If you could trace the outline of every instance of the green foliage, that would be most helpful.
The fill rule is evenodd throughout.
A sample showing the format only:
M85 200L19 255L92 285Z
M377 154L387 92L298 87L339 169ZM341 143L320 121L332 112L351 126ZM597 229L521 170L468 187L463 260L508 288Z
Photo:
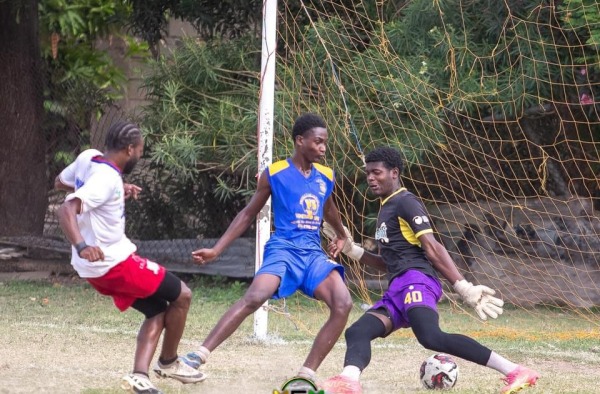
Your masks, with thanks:
M131 234L143 239L164 239L182 237L195 237L199 233L206 237L220 236L236 213L241 209L240 205L254 187L257 168L257 149L256 134L259 63L258 40L247 37L234 42L216 41L205 43L186 38L169 56L151 62L152 70L143 82L151 102L145 108L141 122L145 135L146 151L153 165L136 182L144 186L145 192L139 203L128 208L134 217L145 219L130 223ZM150 228L146 223L155 223Z
M129 58L135 55L141 62L148 51L147 45L122 33L131 11L128 0L39 0L39 15L41 47L45 76L44 97L44 106L47 115L44 124L44 129L49 142L48 151L52 153L53 159L49 163L51 180L64 165L64 160L90 144L90 123L94 118L98 119L107 105L122 97L124 84L127 80L125 73L114 61L103 48L98 48L99 40L109 41L120 39L124 41L125 50L124 57Z
M97 38L106 38L110 34L119 35L119 29L125 25L130 11L127 1L101 0L79 0L75 1L57 0L41 0L39 4L40 24L43 56L52 71L58 74L58 79L62 81L66 80L83 79L100 90L106 90L105 94L110 100L119 97L117 93L125 80L125 76L106 53L95 48ZM109 87L116 92L108 91Z
M146 139L152 160L166 168L181 179L190 179L206 171L219 175L231 175L245 181L238 187L229 184L232 189L244 190L250 186L256 172L256 111L256 105L258 94L259 54L257 50L258 44L257 39L243 38L230 43L218 40L207 43L200 43L192 39L184 40L180 48L176 49L169 57L161 58L153 64L153 71L145 81L145 86L152 101L146 108L143 122L146 132ZM227 187L224 183L220 183L220 188Z
M571 30L575 33L575 37L583 39L587 47L579 60L583 63L596 64L600 63L600 57L597 52L600 48L600 12L600 6L596 0L566 0L558 7L561 12L561 19L564 24L564 28Z
M578 6L576 1L564 3L570 12L557 13L553 2L493 1L464 1L459 8L455 2L415 0L410 2L310 2L288 2L282 16L298 20L283 20L281 29L277 75L274 157L281 158L290 152L287 129L300 112L311 111L324 115L330 134L328 163L335 163L338 179L349 180L341 186L340 195L352 197L351 204L360 207L369 206L363 194L354 190L366 190L360 155L365 151L384 143L401 149L409 163L432 163L432 153L448 147L447 135L463 132L463 122L477 123L481 119L522 119L529 110L542 104L569 103L577 92L573 67L582 59L598 53L592 51L595 31L584 25L584 17L593 20L597 8ZM244 18L243 5L232 2L217 6L209 2L195 2L156 0L147 4L134 2L134 9L139 10L151 4L193 21L202 7L213 7L204 19L196 19L196 26L208 29L201 35L206 38L219 37L202 43L188 38L170 56L156 60L153 76L147 78L146 87L151 101L145 120L152 161L163 168L180 183L210 179L215 188L208 193L221 203L245 198L254 188L256 171L256 132L259 83L259 43L251 16L244 25L246 35L219 30L217 20L225 21L224 9L240 11L235 16ZM367 208L360 212L361 217L372 218L376 208ZM509 129L498 128L492 133L510 133ZM242 37L229 41L221 37ZM479 144L465 138L465 144ZM248 10L257 5L249 1ZM576 42L588 42L586 48Z

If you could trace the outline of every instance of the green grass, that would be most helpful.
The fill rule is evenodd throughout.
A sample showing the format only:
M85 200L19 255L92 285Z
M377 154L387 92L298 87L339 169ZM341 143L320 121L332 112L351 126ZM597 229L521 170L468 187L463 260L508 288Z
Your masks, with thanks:
M88 285L79 279L58 281L14 282L0 282L0 307L3 323L0 338L3 344L3 358L0 362L0 392L62 392L117 393L120 377L130 370L137 331L141 322L141 315L134 311L118 313L110 298L99 295ZM535 391L547 393L597 393L597 382L600 378L600 332L598 323L579 313L544 307L528 310L507 306L504 314L494 321L482 322L458 305L447 301L440 304L440 319L443 331L467 334L512 360L539 368L543 376ZM293 376L307 354L313 339L327 317L327 308L321 303L297 294L285 300L270 301L269 335L279 340L264 344L252 340L253 320L250 316L236 332L211 355L211 361L207 366L208 380L200 385L185 385L161 380L160 387L167 392L229 393L242 380L246 382L245 392L270 392L288 377ZM364 393L421 391L416 375L421 361L431 353L418 344L410 330L400 330L387 338L374 341L372 362L363 375ZM188 283L195 294L181 347L184 352L197 346L227 309L244 294L248 284L218 278L188 277ZM496 393L501 386L499 373L458 359L460 370L459 384L452 392L469 393ZM338 373L343 364L344 342L341 338L318 372L322 378ZM349 325L363 313L359 306L363 301L355 298L355 306L349 320Z

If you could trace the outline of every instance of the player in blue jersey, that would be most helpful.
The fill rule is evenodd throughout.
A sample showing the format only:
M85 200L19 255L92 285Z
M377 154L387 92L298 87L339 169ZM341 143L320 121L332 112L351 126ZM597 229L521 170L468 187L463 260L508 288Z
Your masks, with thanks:
M324 382L323 387L328 394L361 394L360 375L371 361L371 341L376 338L385 337L396 330L410 327L420 344L433 351L447 353L499 371L506 376L506 384L501 393L513 393L536 383L539 374L531 369L515 364L470 338L459 334L449 334L440 330L437 303L442 295L442 286L438 278L438 273L447 279L466 304L474 308L482 319L489 317L495 318L502 313L503 301L493 296L495 292L487 286L474 285L463 278L444 246L435 239L430 219L425 207L417 197L401 185L400 176L403 166L403 161L399 152L391 148L378 148L368 154L365 159L367 180L370 190L382 200L378 216L375 237L379 247L379 254L370 253L354 243L348 231L348 240L342 252L354 260L387 273L389 286L382 298L345 331L347 349L342 373ZM329 238L335 238L324 223L324 231ZM339 241L329 247L331 251L338 251Z
M317 163L324 158L328 136L326 125L322 118L314 114L304 114L295 121L292 132L294 152L291 158L273 163L259 177L256 191L248 204L235 218L213 248L194 251L192 255L195 262L203 264L215 259L237 238L245 232L271 196L275 222L275 232L265 245L263 262L244 296L225 313L196 352L188 354L189 365L198 365L206 363L209 354L235 331L247 316L253 313L270 298L287 298L299 289L308 296L324 302L330 310L329 318L316 336L311 350L297 376L315 381L316 370L330 351L345 327L352 304L349 292L343 280L344 267L329 259L321 247L320 228L323 218L332 224L337 237L332 240L341 250L347 240L338 210L332 196L335 182L333 170Z

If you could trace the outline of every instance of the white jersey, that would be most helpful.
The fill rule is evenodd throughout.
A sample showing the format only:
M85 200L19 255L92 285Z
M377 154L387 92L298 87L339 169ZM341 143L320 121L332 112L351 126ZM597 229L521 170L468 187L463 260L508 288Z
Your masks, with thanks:
M125 236L125 204L123 183L120 170L113 164L103 159L101 151L90 149L81 153L76 160L67 167L60 173L59 178L62 183L75 189L74 193L67 195L65 201L77 198L82 201L81 212L77 217L78 226L87 245L100 247L106 258L102 261L91 262L78 256L77 252L73 246L71 263L81 278L94 278L103 276L113 267L123 261L136 250L136 246Z

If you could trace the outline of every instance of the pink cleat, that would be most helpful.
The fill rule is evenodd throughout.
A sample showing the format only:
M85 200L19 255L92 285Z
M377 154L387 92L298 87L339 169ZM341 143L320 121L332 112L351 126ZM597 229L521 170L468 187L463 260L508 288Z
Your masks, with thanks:
M362 389L359 381L350 378L342 375L337 375L327 380L323 383L321 387L325 392L327 394L362 394Z
M519 366L507 375L504 379L506 386L502 389L501 394L511 394L516 393L524 388L535 385L540 375L535 371L526 367Z

